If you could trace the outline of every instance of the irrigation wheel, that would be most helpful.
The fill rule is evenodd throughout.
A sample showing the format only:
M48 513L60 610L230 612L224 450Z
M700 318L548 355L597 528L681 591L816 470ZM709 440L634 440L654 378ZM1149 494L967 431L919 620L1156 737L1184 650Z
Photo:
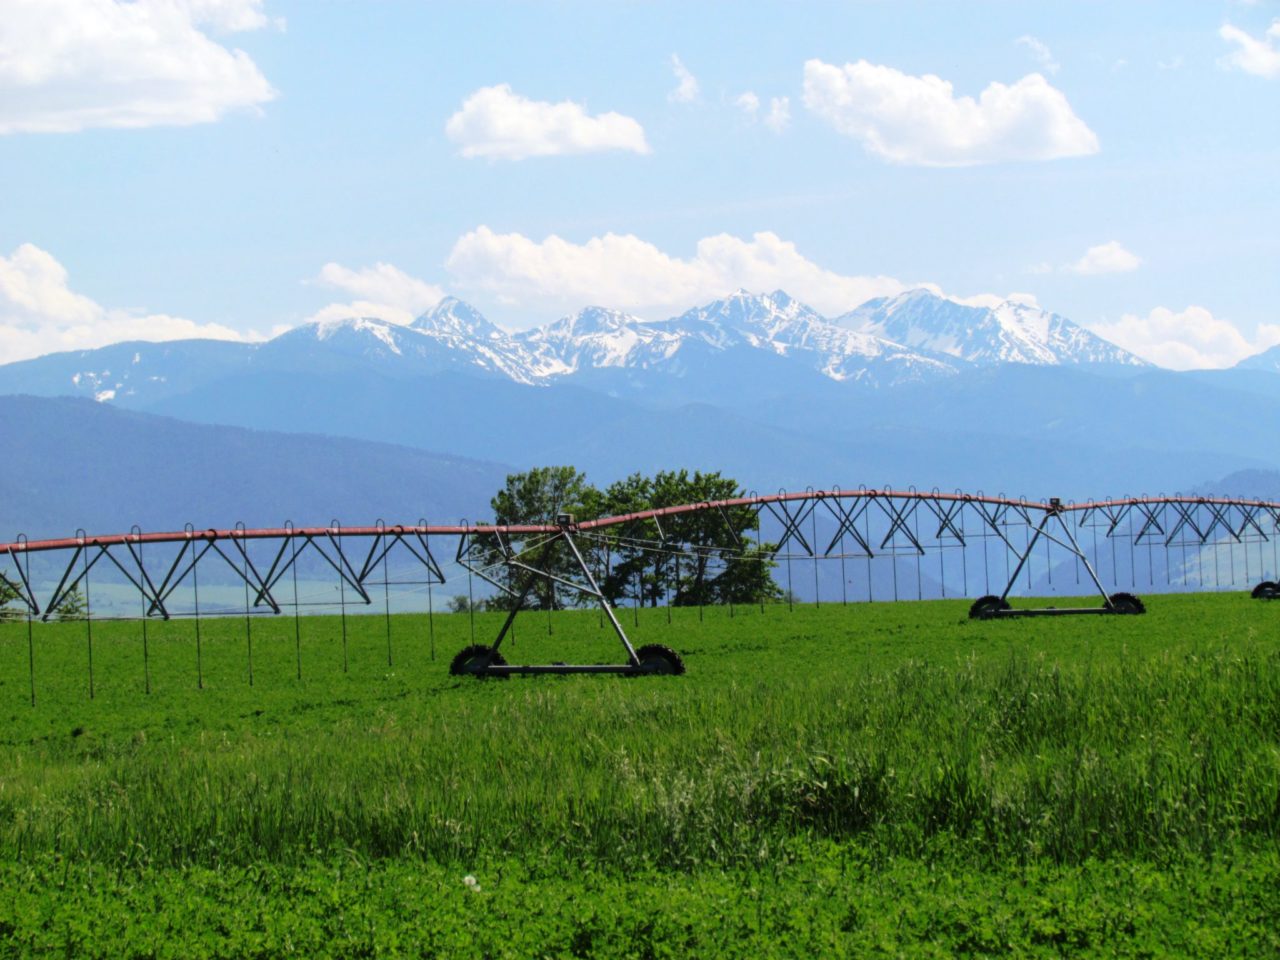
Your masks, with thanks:
M1125 592L1119 592L1113 594L1108 598L1113 612L1126 615L1142 614L1146 612L1145 606L1141 599L1133 594Z
M682 659L678 653L665 645L652 644L643 646L637 650L640 672L655 675L683 675L686 669Z
M1253 588L1251 595L1253 599L1280 599L1280 584L1270 581L1263 581Z
M995 595L987 595L975 600L971 606L969 612L970 619L992 619L999 611L1011 609L1007 600Z
M506 661L498 652L487 646L478 644L469 646L460 651L453 659L450 666L450 674L457 676L469 675L484 679L488 674L488 667L505 665Z

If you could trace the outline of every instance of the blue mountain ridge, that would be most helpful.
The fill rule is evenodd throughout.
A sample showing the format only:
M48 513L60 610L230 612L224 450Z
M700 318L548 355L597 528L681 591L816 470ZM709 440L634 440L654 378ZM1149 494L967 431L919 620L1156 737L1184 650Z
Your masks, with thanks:
M66 418L91 420L93 410L137 411L202 424L310 435L309 444L333 443L331 466L312 465L318 476L337 476L330 489L362 484L368 462L341 447L349 439L397 445L379 461L383 475L407 484L431 484L431 475L393 467L394 457L447 478L457 457L513 465L573 463L600 485L629 472L681 467L722 470L753 489L906 485L1073 498L1186 488L1235 470L1280 468L1273 424L1280 421L1280 374L1248 369L1176 373L1136 362L1055 316L1008 305L977 315L994 338L957 348L953 329L941 328L933 344L923 326L930 316L973 317L974 307L916 293L896 303L891 319L900 324L911 310L912 347L831 322L778 291L765 295L738 294L655 324L597 307L526 334L506 334L451 297L407 328L370 318L305 325L261 345L197 341L120 344L0 366L0 393L97 398L63 411ZM240 459L245 480L286 513L287 469L265 444ZM75 526L127 518L85 496ZM95 422L107 442L121 430L121 449L142 441L106 415ZM1059 354L1073 343L1115 362L1095 363ZM482 497L460 502L486 504L503 472L489 466ZM195 497L214 481L199 471L186 476ZM25 469L34 477L48 470L33 447ZM393 506L393 482L368 485ZM448 451L433 462L414 460L415 451ZM1012 343L1020 350L1012 360L992 354ZM254 470L255 456L278 473ZM214 448L229 435L207 435Z

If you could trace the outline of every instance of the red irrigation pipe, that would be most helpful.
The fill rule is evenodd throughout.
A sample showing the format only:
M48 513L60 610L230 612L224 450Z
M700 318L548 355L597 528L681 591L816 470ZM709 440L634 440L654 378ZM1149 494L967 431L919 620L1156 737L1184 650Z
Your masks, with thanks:
M522 535L554 534L561 528L555 524L480 524L420 525L383 526L217 529L82 536L0 544L0 556L72 549L79 547L198 541L273 539L319 537L374 537L389 534L429 535ZM732 498L666 507L583 521L575 529L588 531L647 520L704 511L818 499L886 499L976 503L1036 510L1051 510L1050 503L963 493L941 493L893 490L887 489L823 490ZM1057 510L1072 512L1129 506L1177 503L1261 508L1280 513L1280 502L1233 498L1168 496L1127 498L1058 505Z

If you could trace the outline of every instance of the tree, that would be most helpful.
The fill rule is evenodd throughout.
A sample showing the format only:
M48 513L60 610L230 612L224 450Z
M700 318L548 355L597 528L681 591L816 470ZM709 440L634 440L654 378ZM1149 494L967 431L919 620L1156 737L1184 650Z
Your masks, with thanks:
M0 621L16 619L21 615L21 611L12 605L20 599L20 594L6 578L0 576Z
M76 586L65 594L54 611L51 611L57 621L77 621L86 619L88 612L87 603L83 595Z
M633 523L619 530L611 546L604 591L613 601L629 596L653 606L665 601L675 605L757 602L774 599L780 594L771 574L773 545L752 543L747 533L759 526L756 512L750 507L739 506L696 510ZM652 479L635 474L610 486L604 496L604 511L611 515L733 499L743 495L736 481L716 473L679 471L658 472Z
M509 475L503 488L491 500L495 523L502 525L531 525L554 524L560 514L571 514L578 521L597 517L601 504L601 494L587 480L585 474L570 466L549 466ZM525 605L540 609L554 609L583 602L585 596L571 590L557 589L553 581L526 571L507 567L504 575L511 593L496 596L489 602L497 609L509 609L527 589ZM535 537L527 544L519 544L523 550L520 560L530 566L570 580L581 580L580 569L571 551L561 542L543 543L544 538ZM495 540L483 544L484 561L491 565L501 564L505 556L501 545Z
M774 545L753 543L748 533L758 528L758 515L752 507L740 506L695 510L656 519L643 519L602 530L597 538L578 537L575 541L611 604L629 597L649 606L745 603L776 600L781 594L772 577ZM602 493L588 483L584 474L569 466L537 468L508 476L504 487L491 501L497 525L554 524L559 514L571 513L578 522L600 516L620 516L663 508L733 499L743 495L736 481L717 472L664 471L649 477L636 473L612 484ZM550 610L591 601L590 597L530 572L505 565L504 545L495 537L479 545L482 558L513 591L487 601L492 608L509 609L521 594L527 607ZM534 537L513 543L521 562L567 580L582 582L580 564L563 542Z
M772 578L772 544L757 545L751 542L748 532L759 528L756 510L746 505L702 509L668 517L664 522L668 539L684 544L690 556L671 573L674 605L745 603L777 598L778 589ZM713 502L741 498L744 494L736 481L717 472L688 474L686 470L659 473L654 479L654 507L660 507Z
M614 604L624 597L633 597L656 606L664 590L657 576L658 564L653 561L661 547L659 528L653 520L633 522L607 531L603 558L596 557L605 570L600 583L603 594ZM619 516L650 510L653 505L653 480L636 473L610 485L603 495L602 514L612 516Z

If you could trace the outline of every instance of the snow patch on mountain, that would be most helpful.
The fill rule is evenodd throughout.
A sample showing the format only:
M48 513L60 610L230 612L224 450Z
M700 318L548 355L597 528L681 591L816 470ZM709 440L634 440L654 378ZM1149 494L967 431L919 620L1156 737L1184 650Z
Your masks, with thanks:
M967 305L921 288L895 296L873 299L834 321L845 328L879 336L934 355L950 357L977 364L1010 363L1042 365L1095 364L1147 365L1141 359L1090 332L1066 318L1030 304L1009 300L992 307Z
M517 339L543 361L544 376L566 376L582 370L596 368L625 368L648 369L669 360L680 348L682 338L653 324L622 312L599 307L589 307L544 326L516 335Z
M741 289L730 296L693 309L665 323L665 327L721 349L744 345L799 360L830 379L896 383L955 373L955 365L939 358L929 357L892 340L872 333L843 329L780 290L758 296Z
M375 318L361 317L339 320L330 320L320 321L315 324L315 335L317 340L324 341L337 337L366 335L383 344L394 354L401 355L402 351L395 335L390 328L393 325ZM305 336L307 328L302 328Z

